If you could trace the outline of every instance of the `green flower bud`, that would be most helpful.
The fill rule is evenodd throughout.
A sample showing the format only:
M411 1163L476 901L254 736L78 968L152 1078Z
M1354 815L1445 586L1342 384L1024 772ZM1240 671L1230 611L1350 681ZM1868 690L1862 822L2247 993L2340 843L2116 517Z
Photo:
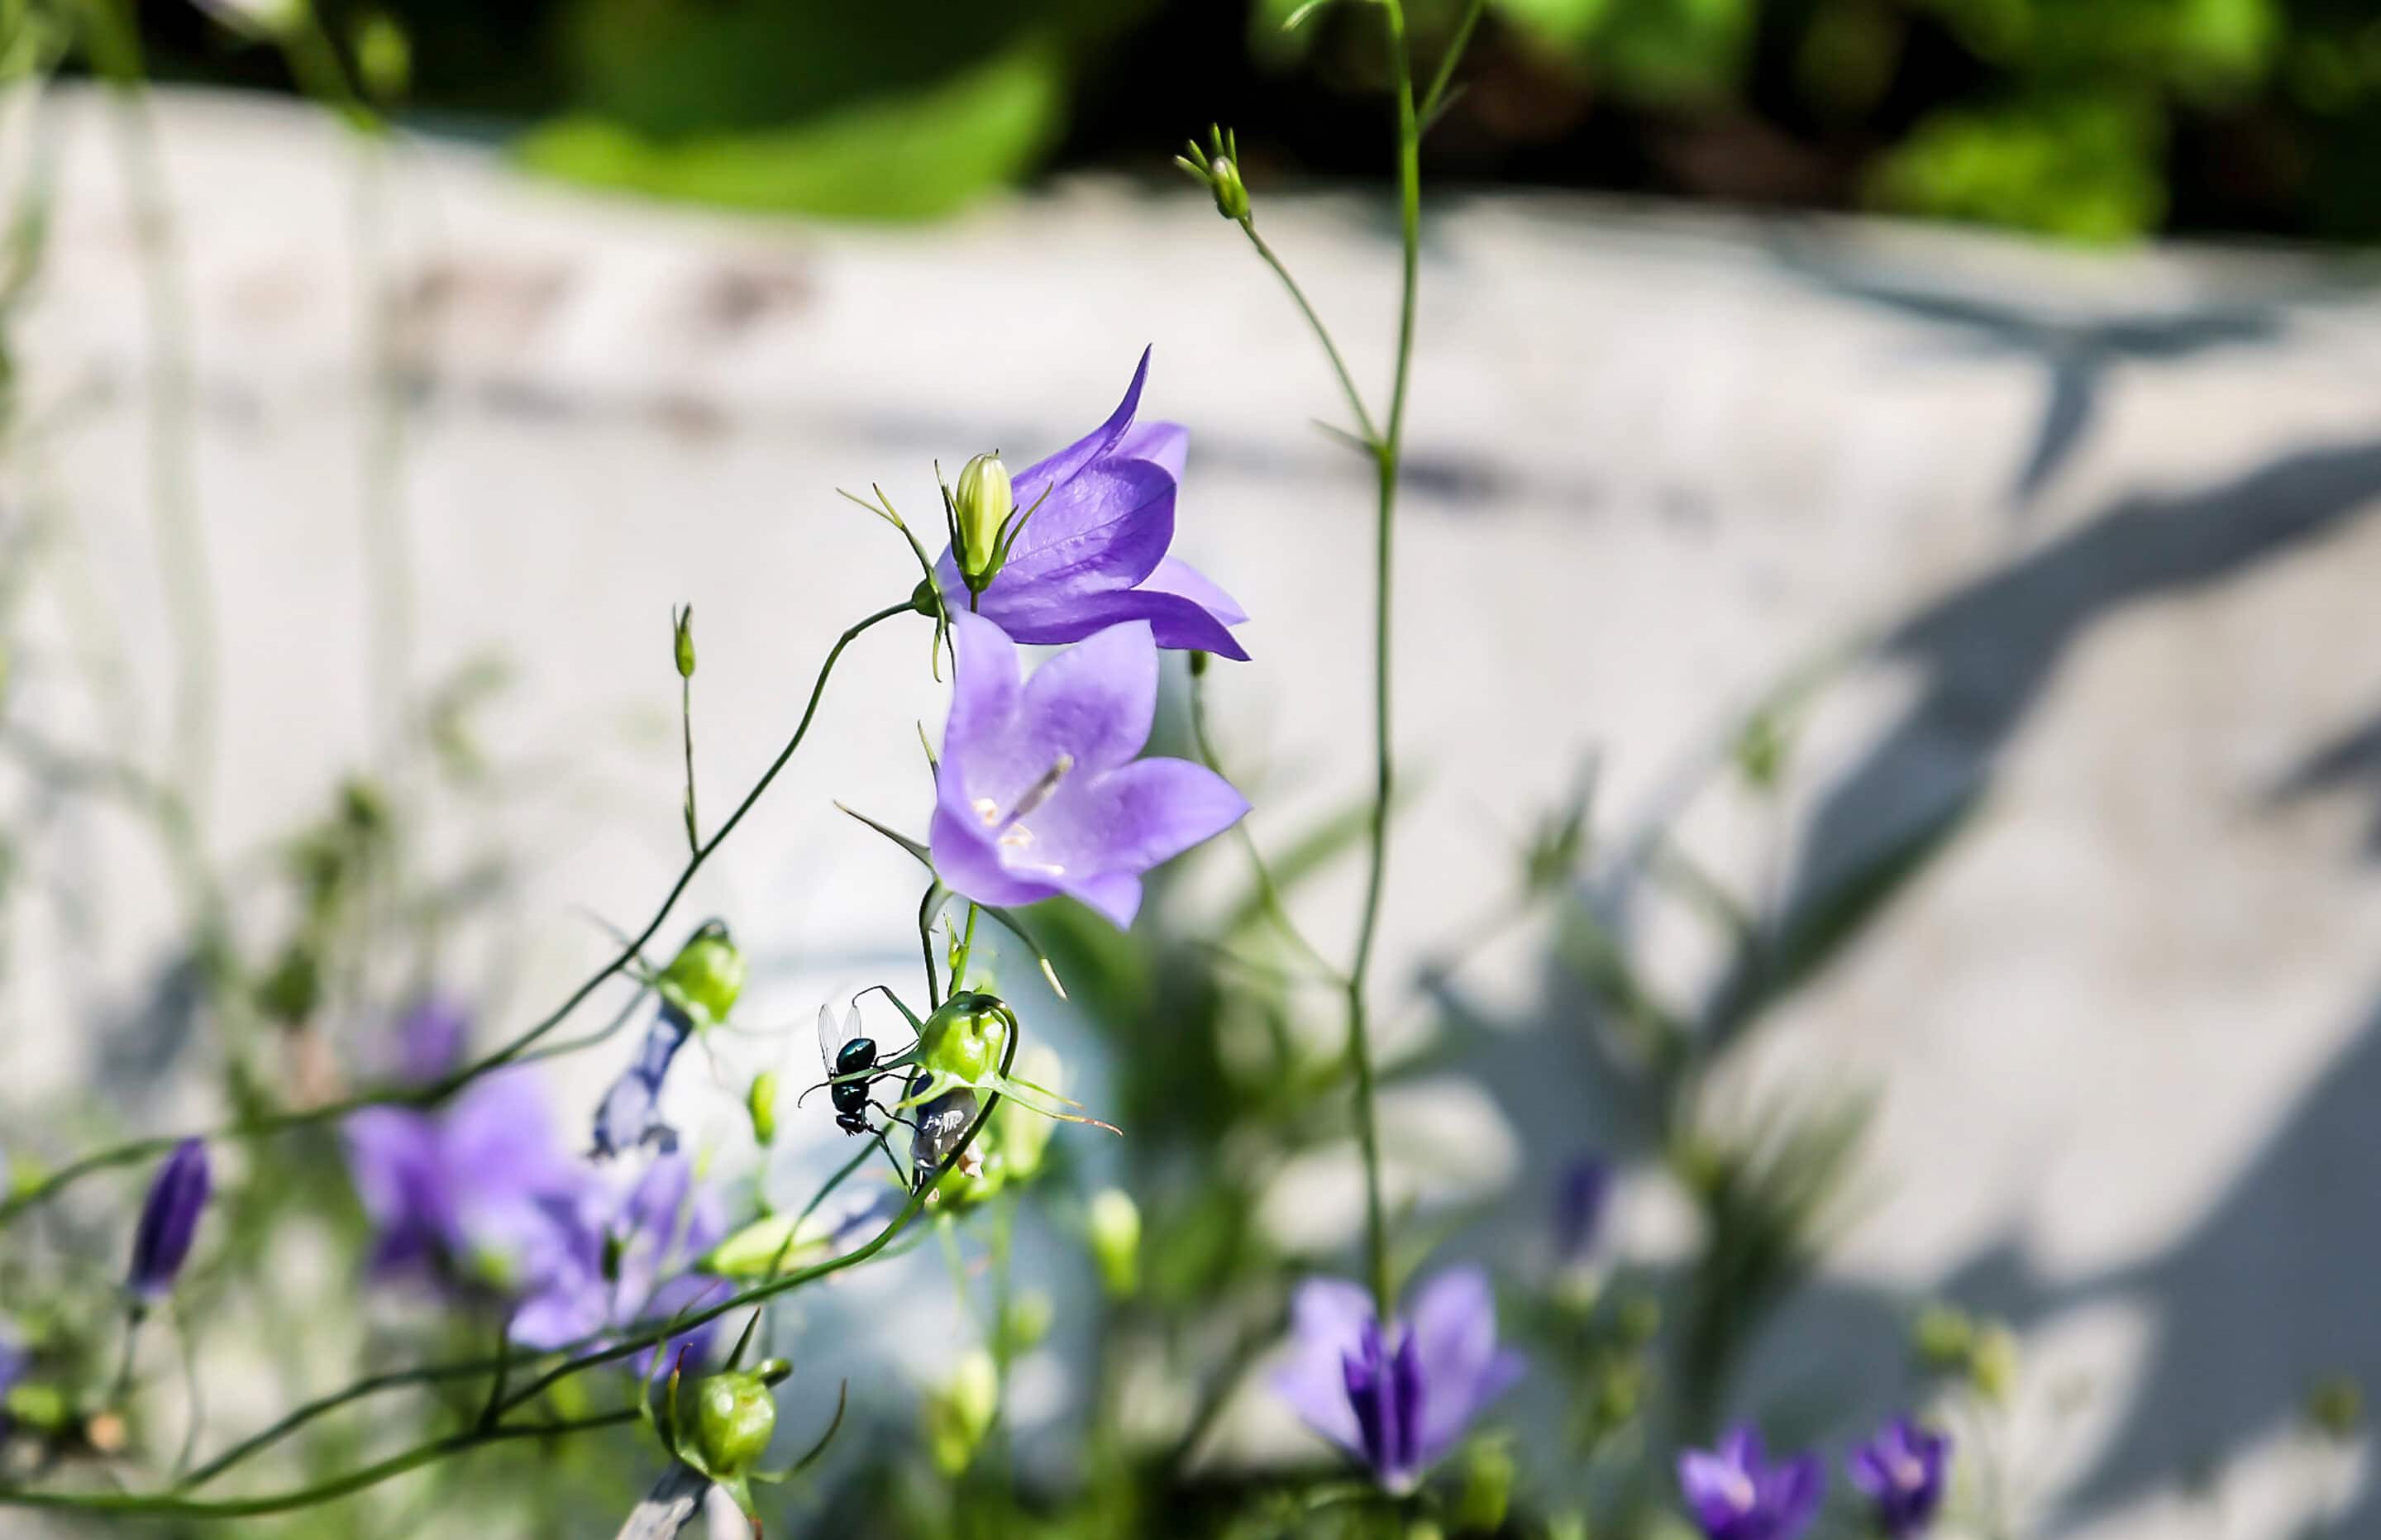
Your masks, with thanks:
M368 94L380 103L395 102L404 97L409 90L412 58L409 39L401 26L385 12L374 12L363 18L354 31L352 43L359 73Z
M1007 1008L995 997L981 992L957 993L929 1018L922 1033L921 1060L925 1067L973 1085L998 1069L1005 1056L1010 1031Z
M38 1383L20 1383L10 1387L0 1400L0 1423L11 1420L47 1433L55 1433L67 1427L74 1416L74 1409L64 1392L55 1387Z
M1130 1196L1119 1189L1101 1191L1090 1203L1087 1229L1089 1243L1105 1288L1114 1298L1126 1299L1137 1292L1142 1225L1139 1210Z
M771 1276L772 1266L787 1271L819 1259L832 1232L832 1221L817 1214L800 1219L790 1212L764 1216L725 1239L700 1261L701 1272L735 1279L753 1279Z
M1458 1531L1496 1532L1503 1529L1518 1469L1510 1448L1503 1441L1490 1438L1474 1441L1468 1451L1453 1517Z
M924 1431L934 1463L946 1476L956 1477L965 1472L995 1419L999 1397L998 1373L990 1355L979 1349L963 1357L952 1380L927 1397L923 1408Z
M1936 1302L1923 1309L1911 1328L1911 1352L1926 1371L1941 1375L1965 1374L1975 1338L1975 1326L1970 1317L1956 1306Z
M960 471L953 496L954 518L959 535L956 553L962 573L971 588L982 591L997 574L1001 538L1015 508L1011 478L998 454L980 454L971 458Z
M1003 1345L1011 1357L1030 1352L1045 1339L1055 1317L1055 1306L1049 1295L1039 1290L1028 1290L1010 1302L1000 1326Z
M2358 1381L2343 1373L2326 1377L2310 1389L2304 1408L2305 1420L2314 1429L2337 1441L2345 1442L2354 1437L2363 1422L2363 1393Z
M1186 145L1186 154L1176 157L1176 164L1208 189L1220 215L1234 222L1244 222L1251 217L1251 201L1239 170L1236 134L1219 127L1212 127L1209 147L1203 150L1194 139Z
M995 1110L994 1126L987 1131L1007 1179L1020 1182L1030 1181L1038 1174L1056 1125L1049 1117L1032 1111L1012 1098L1003 1101ZM1056 1092L1063 1089L1062 1065L1054 1051L1038 1044L1020 1050L1013 1068L1016 1077Z
M2019 1366L2019 1351L2015 1335L2006 1325L1992 1323L1979 1331L1969 1356L1966 1376L1978 1393L1996 1404L2006 1405L2015 1386Z
M677 670L682 678L691 679L696 670L696 653L691 629L691 605L673 615L674 658Z
M757 1143L764 1146L773 1143L776 1127L776 1110L779 1089L778 1076L775 1070L764 1070L754 1076L748 1092L747 1108L752 1131Z
M708 1376L696 1386L695 1447L711 1476L727 1480L749 1472L765 1453L774 1434L776 1412L773 1393L757 1372L729 1372Z
M746 963L724 924L714 922L706 924L689 941L661 975L657 986L664 998L686 1010L700 1024L715 1024L727 1019L740 996L746 975Z

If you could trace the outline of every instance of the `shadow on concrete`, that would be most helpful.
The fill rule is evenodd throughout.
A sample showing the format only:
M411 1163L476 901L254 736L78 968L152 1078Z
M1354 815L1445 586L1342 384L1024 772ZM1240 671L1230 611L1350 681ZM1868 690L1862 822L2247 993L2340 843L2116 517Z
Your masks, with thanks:
M1858 273L1834 253L1802 242L1777 246L1773 252L1786 270L1824 290L1888 310L1942 330L1955 357L2028 360L2043 372L2043 406L2037 428L2009 492L2012 511L2023 514L2083 442L2118 371L2127 366L2176 364L2224 349L2277 342L2287 330L2284 313L2271 305L2210 305L2098 316L2063 316L1984 296Z

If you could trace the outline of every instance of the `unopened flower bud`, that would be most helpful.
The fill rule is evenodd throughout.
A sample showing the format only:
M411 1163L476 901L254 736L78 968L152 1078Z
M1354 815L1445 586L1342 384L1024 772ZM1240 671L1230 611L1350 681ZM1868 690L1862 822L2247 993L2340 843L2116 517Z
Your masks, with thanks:
M751 1470L766 1451L774 1433L776 1412L774 1396L759 1373L733 1372L709 1375L696 1387L695 1445L710 1474L720 1479L733 1478Z
M1091 1201L1087 1226L1090 1247L1105 1287L1114 1298L1126 1299L1137 1292L1142 1227L1140 1213L1129 1194L1114 1188L1103 1191Z
M1049 1295L1038 1290L1027 1290L1012 1301L1000 1325L1003 1345L1012 1357L1030 1352L1045 1339L1055 1318L1055 1306Z
M677 670L682 678L691 678L696 671L697 658L691 629L691 605L673 615L674 659Z
M1462 1473L1462 1480L1453 1516L1457 1529L1461 1532L1495 1533L1503 1529L1516 1476L1516 1464L1510 1448L1499 1439L1483 1438L1471 1445Z
M1208 189L1219 214L1227 220L1244 223L1251 215L1251 201L1240 172L1235 132L1213 126L1208 148L1204 149L1194 140L1186 144L1186 154L1176 157L1176 164Z
M773 1143L776 1130L776 1109L779 1082L775 1070L764 1070L754 1076L748 1092L747 1109L755 1141L765 1147Z
M212 1192L211 1168L203 1141L185 1139L175 1148L153 1179L137 1226L127 1287L139 1309L154 1303L168 1293L189 1253L200 1218Z
M2304 1409L2305 1421L2317 1431L2336 1441L2345 1442L2354 1437L2363 1422L2363 1392L2357 1380L2344 1374L2334 1374L2315 1385L2308 1394Z
M1993 1403L2006 1405L2015 1387L2019 1365L2019 1350L2014 1333L2005 1325L1994 1322L1979 1331L1969 1356L1966 1375L1977 1392Z
M353 49L360 77L368 93L377 102L394 102L405 97L409 86L412 57L409 39L401 26L386 13L375 11L364 17L353 31Z
M923 1406L924 1429L934 1462L946 1475L956 1477L967 1469L996 1413L999 1394L998 1373L989 1354L978 1349L962 1358L951 1381L928 1397Z
M708 923L688 942L661 975L657 987L665 999L693 1015L701 1024L715 1024L727 1019L740 996L746 975L746 962L723 923Z
M998 454L977 454L963 467L952 495L959 539L956 552L964 579L979 592L996 576L1002 536L1015 508L1011 478Z
M1975 1326L1968 1315L1955 1306L1935 1302L1923 1309L1911 1326L1911 1352L1924 1369L1936 1374L1964 1374L1975 1339Z
M969 1084L976 1084L998 1069L1006 1053L1010 1031L1007 1008L995 996L976 991L955 995L928 1020L922 1033L921 1062L929 1069L939 1071Z

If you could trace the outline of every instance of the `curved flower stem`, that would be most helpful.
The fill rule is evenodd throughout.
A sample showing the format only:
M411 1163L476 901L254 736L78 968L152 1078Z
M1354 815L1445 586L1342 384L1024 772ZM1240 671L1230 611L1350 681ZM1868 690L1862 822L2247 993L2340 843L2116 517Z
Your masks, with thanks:
M660 928L696 874L757 803L801 744L820 705L829 677L844 651L862 633L884 621L912 611L906 600L865 617L842 632L823 664L800 722L777 755L719 828L692 853L650 920L607 963L581 982L557 1007L500 1048L437 1081L422 1086L388 1089L225 1127L196 1136L212 1141L259 1139L334 1121L364 1107L390 1105L427 1106L441 1103L481 1076L517 1060L569 1017L598 988L628 969ZM132 1141L84 1155L0 1202L0 1226L47 1202L84 1176L162 1155L189 1135L174 1134Z
M1333 985L1345 989L1347 978L1304 935L1288 912L1269 867L1244 818L1233 826L1252 866L1261 905L1276 928ZM1190 678L1190 717L1194 745L1206 767L1220 776L1224 773L1209 734L1205 700L1206 669L1194 665Z
M497 1442L524 1438L556 1437L636 1422L641 1413L631 1407L587 1417L556 1423L507 1424L469 1430L433 1440L376 1463L309 1486L247 1498L199 1499L173 1496L111 1492L73 1493L0 1489L0 1506L167 1519L213 1520L261 1516L316 1506L343 1497L446 1458Z
M1257 253L1276 274L1301 312L1326 354L1366 443L1377 449L1382 438L1375 427L1350 373L1325 325L1289 271L1255 229L1252 216L1236 221Z
M1369 820L1367 877L1354 958L1347 977L1349 1055L1355 1074L1358 1134L1365 1173L1368 1276L1381 1318L1387 1320L1394 1305L1382 1184L1379 1137L1365 986L1377 937L1386 875L1388 821L1394 788L1391 663L1395 509L1401 466L1403 422L1408 401L1417 308L1420 232L1419 124L1402 0L1383 0L1388 25L1398 113L1398 174L1402 264L1402 296L1391 406L1376 451L1378 493L1374 573L1374 794Z

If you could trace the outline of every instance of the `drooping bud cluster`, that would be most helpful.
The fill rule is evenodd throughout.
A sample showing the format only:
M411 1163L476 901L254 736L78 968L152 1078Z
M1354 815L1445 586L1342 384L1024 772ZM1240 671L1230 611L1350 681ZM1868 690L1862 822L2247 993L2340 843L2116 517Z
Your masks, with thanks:
M1251 217L1251 201L1240 171L1236 132L1211 125L1210 145L1204 151L1195 139L1186 142L1186 155L1176 157L1175 164L1210 190L1219 214L1229 221L1245 224Z

